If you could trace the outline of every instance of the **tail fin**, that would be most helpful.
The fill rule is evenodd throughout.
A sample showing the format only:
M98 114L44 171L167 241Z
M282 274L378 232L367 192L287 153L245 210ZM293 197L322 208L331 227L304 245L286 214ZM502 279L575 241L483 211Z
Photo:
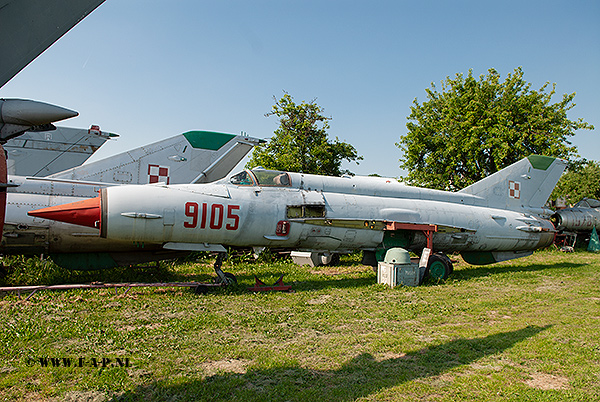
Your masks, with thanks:
M144 184L162 182L169 184L181 184L196 181L212 181L220 179L230 172L245 155L257 144L264 140L244 136L203 131L191 131L161 141L91 163L86 164L49 176L51 178L70 180L79 180L118 184Z
M43 177L53 174L81 165L110 138L118 137L117 134L102 132L98 126L91 126L91 129L83 129L63 127L56 127L56 130L51 131L33 132L29 131L18 137L8 140L4 147L7 153L8 174L14 175Z
M544 206L563 172L566 166L566 161L558 158L535 155L531 155L459 191L463 193L471 194L481 197L488 207L515 210L539 210Z

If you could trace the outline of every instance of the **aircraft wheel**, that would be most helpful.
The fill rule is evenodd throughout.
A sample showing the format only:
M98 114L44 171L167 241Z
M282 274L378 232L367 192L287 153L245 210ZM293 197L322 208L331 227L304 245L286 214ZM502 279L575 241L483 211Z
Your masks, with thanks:
M454 270L452 261L450 259L446 254L442 253L437 253L435 254L441 257L441 258L445 260L448 267L448 271L449 275L453 273Z
M226 278L225 285L237 285L237 280L236 276L228 272L224 272L225 278Z
M448 263L445 258L441 257L440 255L434 254L429 257L429 261L428 265L427 270L429 277L435 280L444 280L448 278L450 271L450 267L449 269Z
M321 263L324 265L332 266L336 266L339 264L340 260L340 255L336 253L330 253L332 254L325 255L321 255Z

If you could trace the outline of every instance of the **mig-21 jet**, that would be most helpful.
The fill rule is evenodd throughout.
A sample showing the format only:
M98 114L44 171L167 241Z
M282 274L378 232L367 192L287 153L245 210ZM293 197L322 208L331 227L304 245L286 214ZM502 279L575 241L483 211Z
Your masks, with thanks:
M165 250L208 250L225 252L225 246L265 246L324 252L336 252L359 249L381 260L387 249L400 247L430 256L426 262L430 276L445 279L453 268L445 253L459 252L469 264L487 264L525 256L552 243L555 229L544 206L566 165L566 161L551 157L533 155L517 162L458 192L452 192L407 186L394 179L370 177L333 177L257 169L246 170L219 181L203 184L118 186L102 188L99 197L69 204L34 210L28 214L39 219L65 222L91 228L100 239L147 246ZM217 274L224 282L230 278L216 266Z
M74 269L97 269L166 259L181 255L184 251L167 251L149 244L114 241L98 238L98 230L28 216L27 212L33 208L46 207L96 197L101 188L130 184L147 184L168 185L184 183L202 183L223 178L243 159L253 146L265 141L253 137L204 131L192 131L94 162L85 164L44 177L9 176L5 225L0 248L1 253L8 254L49 255L58 265Z

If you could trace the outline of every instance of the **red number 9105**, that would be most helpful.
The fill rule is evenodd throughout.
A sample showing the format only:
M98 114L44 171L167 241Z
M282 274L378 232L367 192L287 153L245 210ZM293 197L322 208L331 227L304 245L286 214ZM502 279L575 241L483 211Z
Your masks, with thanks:
M184 221L184 228L194 228L199 227L204 230L207 226L211 229L217 230L222 228L224 223L227 230L237 230L239 226L239 216L237 212L241 207L237 205L229 205L225 206L221 204L213 204L209 206L207 203L199 204L195 202L187 202L185 205L185 216L192 219L188 221Z

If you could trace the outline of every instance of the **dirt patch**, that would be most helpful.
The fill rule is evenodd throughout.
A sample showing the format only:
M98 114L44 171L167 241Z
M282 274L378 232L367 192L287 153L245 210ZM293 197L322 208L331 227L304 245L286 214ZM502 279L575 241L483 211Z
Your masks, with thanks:
M569 380L565 377L547 374L541 373L534 373L529 380L525 381L526 384L531 387L543 390L563 390L569 388Z
M361 272L372 268L365 266L320 266L309 270L310 274L319 275L333 276L354 273Z
M484 364L475 362L470 364L469 363L469 367L476 372L487 371L497 372L502 371L503 367L502 365L490 363L491 364Z
M376 355L375 357L375 361L380 362L387 361L391 361L397 359L405 358L406 357L406 353L402 353L384 352L384 353Z
M68 391L64 396L63 401L68 402L101 402L108 401L109 397L106 393L99 391L88 391L84 392L76 391Z
M315 305L324 304L328 302L332 297L331 295L321 295L318 297L307 301L307 304L311 305Z
M211 361L201 364L201 366L206 372L206 376L211 376L221 372L234 373L241 374L245 374L247 370L247 366L250 364L250 360L240 359L229 359L227 360Z

